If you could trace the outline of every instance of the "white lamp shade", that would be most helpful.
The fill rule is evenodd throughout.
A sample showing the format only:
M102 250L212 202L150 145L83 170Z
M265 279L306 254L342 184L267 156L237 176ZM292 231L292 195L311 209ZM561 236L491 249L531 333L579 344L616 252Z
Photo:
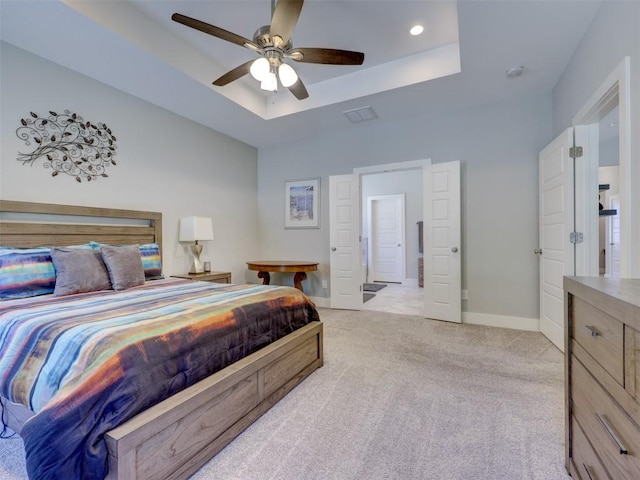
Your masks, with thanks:
M180 219L180 235L179 240L182 242L189 242L205 240L213 240L214 238L211 218L207 217L202 217L192 216L190 217L184 217Z
M294 69L289 65L283 62L279 67L278 71L279 77L281 82L284 87L288 88L294 85L298 80L298 76Z
M277 89L277 79L275 73L271 72L269 72L262 81L261 84L261 89L269 91L276 91Z
M270 70L270 66L269 62L266 58L262 57L253 62L250 68L250 73L255 79L259 81L263 81L265 77L269 74Z

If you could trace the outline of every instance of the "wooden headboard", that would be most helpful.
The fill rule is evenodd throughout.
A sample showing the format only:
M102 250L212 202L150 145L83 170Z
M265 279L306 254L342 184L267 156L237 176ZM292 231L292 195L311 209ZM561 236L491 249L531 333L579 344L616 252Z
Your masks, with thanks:
M83 244L92 241L108 244L117 245L157 243L162 250L162 213L94 207L61 205L4 200L0 200L0 246L23 247L52 246L63 246Z

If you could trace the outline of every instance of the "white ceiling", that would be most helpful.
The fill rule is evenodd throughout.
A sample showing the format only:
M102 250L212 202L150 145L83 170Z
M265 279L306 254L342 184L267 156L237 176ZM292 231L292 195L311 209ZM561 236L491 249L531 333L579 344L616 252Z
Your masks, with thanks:
M550 92L558 80L602 0L532 0L402 1L356 0L346 1L306 0L293 37L294 47L325 47L365 52L363 66L314 65L291 62L307 87L310 97L299 102L284 88L274 95L260 91L258 83L249 76L223 87L214 87L211 82L227 71L255 57L251 51L171 21L171 13L179 12L252 39L255 29L270 22L270 0L195 1L148 0L140 1L92 1L82 0L50 1L0 0L0 37L6 41L259 148L310 136L324 130L358 128L363 124L351 124L341 112L364 106L372 106L380 121L465 109L524 96ZM525 75L514 79L505 78L505 69L524 64ZM425 34L412 38L407 31L415 22L425 25Z

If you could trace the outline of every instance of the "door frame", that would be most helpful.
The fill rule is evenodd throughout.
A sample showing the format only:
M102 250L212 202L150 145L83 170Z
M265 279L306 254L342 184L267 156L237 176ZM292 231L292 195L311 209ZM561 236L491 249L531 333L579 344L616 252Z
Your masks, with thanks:
M607 208L611 209L615 208L618 212L616 215L606 217L607 225L606 224L605 246L607 249L607 254L605 258L605 277L618 277L620 272L613 273L613 268L615 256L613 245L613 234L614 222L617 216L619 222L619 207L620 199L619 193L608 196L608 204Z
M401 283L406 283L406 251L405 198L405 194L389 194L385 195L376 195L367 197L367 230L366 234L368 239L367 258L368 271L367 276L367 281L373 281L375 277L374 261L372 219L372 206L375 201L395 199L400 200L400 236L401 250L400 269Z
M640 272L633 272L632 263L631 244L634 237L632 230L631 172L631 132L630 73L630 59L627 55L615 68L573 118L572 123L573 127L595 124L594 130L597 137L599 119L617 103L619 108L619 131L620 221L620 277L628 277L640 274ZM590 233L598 231L598 203L587 199L585 194L585 198L576 198L577 231L584 231L589 241L585 246L586 250L582 255L582 259L588 259L588 271L576 272L582 275L599 276L599 270L597 261L599 248L597 237L591 238ZM587 165L587 169L583 173L585 182L590 182L587 190L592 188L597 190L597 166ZM591 185L592 178L596 179L595 184Z
M362 178L364 175L386 173L395 171L414 170L419 170L422 176L424 175L424 171L431 166L432 162L430 158L427 159L406 161L394 163L377 165L353 168L353 173L359 176L359 183L361 189L362 187ZM424 205L425 193L423 188L423 194L422 201ZM405 265L406 263L406 251L405 253ZM360 193L360 198L362 198L362 193ZM406 274L406 264L405 266L405 276ZM362 218L360 220L362 224Z

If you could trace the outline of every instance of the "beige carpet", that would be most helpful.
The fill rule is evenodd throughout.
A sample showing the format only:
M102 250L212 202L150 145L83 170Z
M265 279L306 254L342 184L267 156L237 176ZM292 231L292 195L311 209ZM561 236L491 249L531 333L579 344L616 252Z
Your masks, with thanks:
M325 324L325 366L313 374L192 477L197 480L326 480L331 479L472 480L568 480L563 464L563 355L541 334L468 325L457 325L386 313L337 311L321 309L321 316ZM22 445L19 440L0 440L0 478L4 480L25 479Z

